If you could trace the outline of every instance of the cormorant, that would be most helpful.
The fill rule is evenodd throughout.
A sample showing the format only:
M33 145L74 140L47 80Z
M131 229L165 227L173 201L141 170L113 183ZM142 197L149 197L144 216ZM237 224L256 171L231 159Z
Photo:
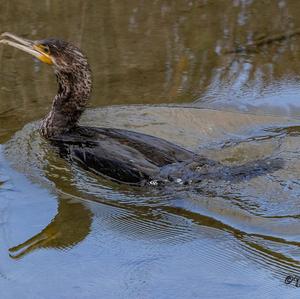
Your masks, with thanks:
M55 38L33 41L22 38L10 33L2 33L0 43L12 46L28 53L45 63L53 66L58 84L58 92L54 98L51 110L41 123L39 131L43 137L59 148L61 155L71 161L76 161L85 168L112 180L127 184L144 185L150 182L162 181L179 181L183 183L202 180L204 178L220 180L225 176L226 179L256 176L269 171L273 171L281 167L279 163L271 163L265 160L250 162L242 166L233 167L225 166L218 162L201 157L190 151L160 138L127 130L110 128L85 127L78 125L78 121L85 108L92 89L92 80L90 68L87 59L80 49L70 43Z

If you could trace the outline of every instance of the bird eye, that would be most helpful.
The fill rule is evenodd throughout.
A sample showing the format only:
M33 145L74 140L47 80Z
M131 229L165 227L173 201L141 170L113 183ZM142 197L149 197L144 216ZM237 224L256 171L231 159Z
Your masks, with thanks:
M50 50L48 46L43 46L43 49L44 53L49 54L50 52Z

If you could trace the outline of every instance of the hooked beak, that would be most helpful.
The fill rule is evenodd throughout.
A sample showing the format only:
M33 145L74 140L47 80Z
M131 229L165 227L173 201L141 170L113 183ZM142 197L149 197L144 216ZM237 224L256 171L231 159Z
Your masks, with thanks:
M43 53L43 48L37 42L22 38L10 33L6 32L0 35L0 43L12 46L30 54L38 59L43 62L49 64L53 64L53 60L50 55L44 52Z

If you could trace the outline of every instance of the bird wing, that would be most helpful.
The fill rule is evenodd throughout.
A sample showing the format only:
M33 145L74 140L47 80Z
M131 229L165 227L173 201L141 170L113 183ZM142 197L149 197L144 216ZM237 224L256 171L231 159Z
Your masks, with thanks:
M192 158L194 154L172 143L157 137L135 132L119 129L84 127L80 126L67 133L54 138L50 141L59 148L60 155L69 160L75 161L85 168L103 176L119 182L130 184L140 184L145 181L149 181L158 175L161 167L170 164L183 161Z

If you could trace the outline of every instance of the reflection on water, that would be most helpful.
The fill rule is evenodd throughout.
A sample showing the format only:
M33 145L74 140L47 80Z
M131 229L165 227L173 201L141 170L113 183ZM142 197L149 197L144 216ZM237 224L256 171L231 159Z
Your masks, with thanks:
M88 110L82 122L88 125L124 128L154 135L166 139L231 167L266 159L282 159L284 167L274 172L239 181L205 178L195 186L185 186L175 183L165 188L137 188L119 185L93 175L59 158L55 150L39 137L34 122L46 113L56 88L52 70L11 48L0 47L0 140L2 144L0 159L0 286L7 298L51 298L56 297L73 298L266 298L298 296L299 289L284 284L285 276L300 273L299 205L300 192L299 175L299 67L299 22L300 2L291 0L272 1L240 0L217 1L203 0L166 1L68 1L15 1L0 2L0 31L9 31L34 39L57 36L74 41L84 49L90 59L94 77L92 106L119 104L124 106ZM172 107L160 103L186 104ZM144 104L140 106L125 106L134 103ZM205 107L221 110L198 109ZM158 106L145 106L150 103Z
M299 63L298 55L300 35L260 47L256 53L240 53L226 54L226 51L250 44L262 39L299 30L300 26L299 20L300 2L291 0L239 1L221 1L189 0L168 2L164 1L145 2L141 1L101 1L96 3L88 2L73 4L67 9L67 2L54 1L36 4L33 0L22 4L17 1L0 3L2 13L0 18L1 30L13 32L35 39L56 36L76 42L84 49L90 59L94 77L93 97L91 102L93 106L130 103L168 103L190 102L198 99L198 105L202 106L225 107L260 111L257 107L263 106L265 112L278 112L294 113L297 102ZM55 84L51 69L38 63L32 63L32 59L16 50L0 47L1 69L0 77L2 84L0 92L1 101L0 105L1 139L6 140L23 125L44 115L48 109L55 89Z
M20 244L9 249L10 256L14 258L19 258L36 249L43 248L54 248L59 249L70 248L83 240L88 234L90 232L91 220L92 215L89 209L85 208L80 202L72 203L67 200L60 200L58 206L58 213L43 230L31 238Z

